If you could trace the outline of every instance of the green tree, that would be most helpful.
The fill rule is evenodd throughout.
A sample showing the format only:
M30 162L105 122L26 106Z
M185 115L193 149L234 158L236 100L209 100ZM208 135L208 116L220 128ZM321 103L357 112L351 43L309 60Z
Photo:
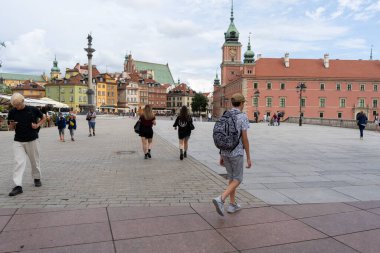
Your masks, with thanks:
M0 84L0 93L8 95L11 95L12 93L12 92L11 88L3 84Z
M192 111L195 112L199 112L199 114L200 116L200 113L206 111L207 106L208 102L207 96L206 98L202 93L196 93L191 104Z

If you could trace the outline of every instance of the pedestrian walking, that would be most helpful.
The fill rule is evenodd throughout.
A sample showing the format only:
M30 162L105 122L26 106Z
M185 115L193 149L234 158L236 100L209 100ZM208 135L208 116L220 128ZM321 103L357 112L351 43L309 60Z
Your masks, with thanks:
M255 123L258 123L259 117L259 112L254 112L254 115Z
M9 196L14 196L23 193L22 184L23 175L27 164L27 158L30 162L32 175L35 187L39 187L42 185L41 180L41 173L39 153L39 142L38 138L39 128L46 122L46 116L41 113L37 108L25 105L24 98L20 93L14 93L11 98L11 104L14 108L9 111L8 116L8 127L13 130L15 130L15 134L13 146L14 157L16 164L13 173L13 181L15 186L9 194Z
M60 113L59 114L57 118L56 123L58 130L60 138L61 143L62 142L65 142L65 139L64 135L66 126L66 118L62 115L64 114Z
M243 95L238 92L231 97L231 101L233 108L225 113L214 126L213 136L215 145L220 149L220 165L225 167L227 172L228 186L222 194L212 200L219 215L224 216L224 204L228 196L231 202L227 208L227 213L233 213L241 209L241 206L236 201L235 197L237 188L241 183L243 179L244 155L244 150L246 154L247 164L246 168L250 168L251 164L249 143L247 133L249 126L248 118L246 114L242 113L244 106L245 99Z
M274 113L272 117L273 119L273 126L278 126L278 117L276 113Z
M380 126L380 123L379 114L376 114L374 120L376 130L378 130Z
M70 132L71 140L71 141L75 141L74 137L74 133L77 127L76 118L74 114L70 114L70 116L67 122L68 128Z
M359 128L360 132L360 139L363 140L363 133L365 128L368 121L368 119L366 115L366 114L362 111L358 113L356 117L357 124Z
M87 112L86 120L88 121L89 129L89 137L95 136L95 130L96 118L96 114L93 108L92 107L88 113ZM92 129L92 134L91 132Z
M192 130L194 130L194 127L191 116L188 113L188 109L186 106L182 106L179 116L176 119L174 124L173 125L176 131L178 126L178 136L179 142L180 156L180 160L182 160L187 157L188 143L191 133Z
M151 158L152 141L153 137L153 125L156 125L156 120L155 116L152 111L152 109L150 105L146 105L139 119L140 121L140 131L139 135L141 138L142 142L142 146L144 154L144 158L146 159Z

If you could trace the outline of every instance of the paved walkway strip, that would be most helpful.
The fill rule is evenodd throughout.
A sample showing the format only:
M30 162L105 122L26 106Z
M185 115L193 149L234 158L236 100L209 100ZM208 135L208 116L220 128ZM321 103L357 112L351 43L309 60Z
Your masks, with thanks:
M328 252L341 253L377 253L380 246L380 201L375 202L361 202L330 204L311 204L280 206L252 207L243 209L237 213L219 217L211 204L193 203L188 206L170 207L118 207L75 209L51 209L47 208L35 209L0 209L0 252L54 253L63 252L93 253L132 252L137 253L202 252L287 253L301 252L314 253Z

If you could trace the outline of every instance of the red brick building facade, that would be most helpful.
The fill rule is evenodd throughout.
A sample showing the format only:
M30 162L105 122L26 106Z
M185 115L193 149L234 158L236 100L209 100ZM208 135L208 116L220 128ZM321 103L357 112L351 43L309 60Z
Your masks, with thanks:
M375 114L379 113L380 91L378 91L380 83L380 61L374 60L330 60L328 53L321 59L291 59L288 53L282 58L268 58L254 57L250 42L244 55L244 62L241 61L241 45L239 41L239 34L233 22L234 18L232 11L230 26L225 34L225 42L222 48L223 52L223 57L221 65L221 85L217 77L214 82L213 114L218 117L227 109L231 107L229 98L236 92L242 93L247 99L245 110L249 119L253 121L256 110L260 113L260 119L264 114L271 115L279 111L285 112L285 117L298 117L300 113L300 102L303 115L308 118L349 119L354 119L359 111L364 111L372 121ZM306 88L302 93L301 102L299 92L296 88L300 83L304 83Z

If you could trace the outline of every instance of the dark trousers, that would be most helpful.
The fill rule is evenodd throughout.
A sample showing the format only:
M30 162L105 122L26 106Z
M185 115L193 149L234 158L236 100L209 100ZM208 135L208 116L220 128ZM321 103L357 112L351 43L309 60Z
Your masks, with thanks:
M363 137L363 133L365 128L365 126L361 125L359 125L360 135L361 139Z

